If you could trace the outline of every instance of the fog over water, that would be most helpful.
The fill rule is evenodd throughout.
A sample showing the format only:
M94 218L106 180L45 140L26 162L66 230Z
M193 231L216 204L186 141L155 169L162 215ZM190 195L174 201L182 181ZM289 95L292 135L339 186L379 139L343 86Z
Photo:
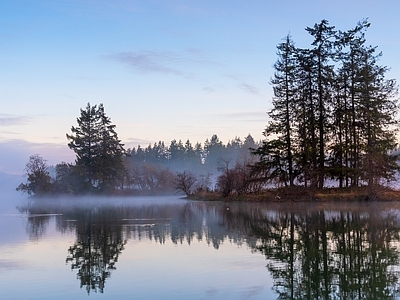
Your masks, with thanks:
M398 267L400 260L400 202L376 202L310 203L249 203L187 200L178 195L168 196L131 196L127 197L81 196L29 197L14 190L17 185L25 181L23 177L1 174L0 230L0 280L4 286L0 290L0 299L202 299L396 299L400 290L400 273Z
M0 290L0 299L86 299L90 298L115 299L200 299L219 298L244 299L256 295L261 297L272 293L263 256L251 254L247 246L239 246L244 234L225 228L216 208L204 206L205 202L189 201L178 196L94 197L87 196L34 198L15 192L15 182L10 179L9 186L4 187L0 215L0 225L7 229L0 232L0 249L5 254L0 260L0 278L7 288Z
M12 175L0 172L0 213L11 212L15 210L15 206L27 200L27 196L23 194L16 191L16 187L21 183L27 181L24 177L20 175Z

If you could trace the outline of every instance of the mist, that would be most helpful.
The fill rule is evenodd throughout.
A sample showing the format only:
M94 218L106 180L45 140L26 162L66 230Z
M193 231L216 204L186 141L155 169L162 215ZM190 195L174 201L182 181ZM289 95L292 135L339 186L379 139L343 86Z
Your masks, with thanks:
M24 172L25 165L29 158L29 156L36 153L42 155L46 160L49 165L54 165L62 161L70 162L74 162L74 154L67 146L62 144L42 143L34 143L23 140L9 140L0 142L0 172L17 175L22 175Z

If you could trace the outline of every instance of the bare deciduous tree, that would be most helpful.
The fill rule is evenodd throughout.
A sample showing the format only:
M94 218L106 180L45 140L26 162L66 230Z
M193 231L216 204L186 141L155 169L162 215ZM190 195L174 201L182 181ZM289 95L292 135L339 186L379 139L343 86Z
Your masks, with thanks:
M175 189L179 191L183 191L188 197L192 192L193 188L197 180L195 176L192 172L188 171L182 171L184 172L179 172L176 174L175 185Z
M38 195L42 195L50 191L51 187L51 178L48 171L48 167L45 159L37 154L30 156L29 161L26 165L25 171L27 176L28 183L26 184L21 183L15 190L25 192L29 195L35 194Z

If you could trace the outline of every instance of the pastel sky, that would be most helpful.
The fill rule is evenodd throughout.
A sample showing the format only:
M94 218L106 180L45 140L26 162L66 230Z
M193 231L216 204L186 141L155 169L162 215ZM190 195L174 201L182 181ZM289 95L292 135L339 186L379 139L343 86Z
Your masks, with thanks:
M30 154L38 153L52 164L74 160L74 154L67 146L66 134L75 123L80 111L89 102L93 104L103 103L107 114L115 125L120 138L127 148L163 140L168 144L172 139L202 143L216 133L225 144L236 136L243 138L249 133L259 141L267 121L266 111L271 107L272 89L269 82L273 74L273 65L276 60L276 45L290 32L298 47L310 47L311 38L304 29L326 19L338 29L346 30L354 27L359 20L368 17L372 25L367 34L367 42L383 52L382 64L391 67L388 77L398 79L400 74L399 46L400 22L400 0L339 0L335 1L315 0L248 1L230 0L171 0L165 1L86 0L1 0L0 8L0 171L21 174Z

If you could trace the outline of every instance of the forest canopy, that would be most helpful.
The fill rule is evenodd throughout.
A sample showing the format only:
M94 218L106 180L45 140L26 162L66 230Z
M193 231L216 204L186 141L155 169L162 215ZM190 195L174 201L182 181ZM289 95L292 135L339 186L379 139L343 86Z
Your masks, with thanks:
M271 82L274 92L273 107L268 113L270 119L264 131L265 141L254 153L260 159L254 166L254 172L266 181L277 182L285 186L301 185L320 189L324 187L328 178L332 184L340 187L357 187L366 185L372 187L393 179L398 167L395 151L397 147L396 134L398 123L398 86L396 80L386 78L388 68L379 64L382 53L377 51L377 47L368 45L364 34L370 26L368 20L360 21L355 27L345 31L338 30L325 19L313 26L305 29L314 38L309 48L298 48L288 34L277 47L277 60L274 66L275 72Z

